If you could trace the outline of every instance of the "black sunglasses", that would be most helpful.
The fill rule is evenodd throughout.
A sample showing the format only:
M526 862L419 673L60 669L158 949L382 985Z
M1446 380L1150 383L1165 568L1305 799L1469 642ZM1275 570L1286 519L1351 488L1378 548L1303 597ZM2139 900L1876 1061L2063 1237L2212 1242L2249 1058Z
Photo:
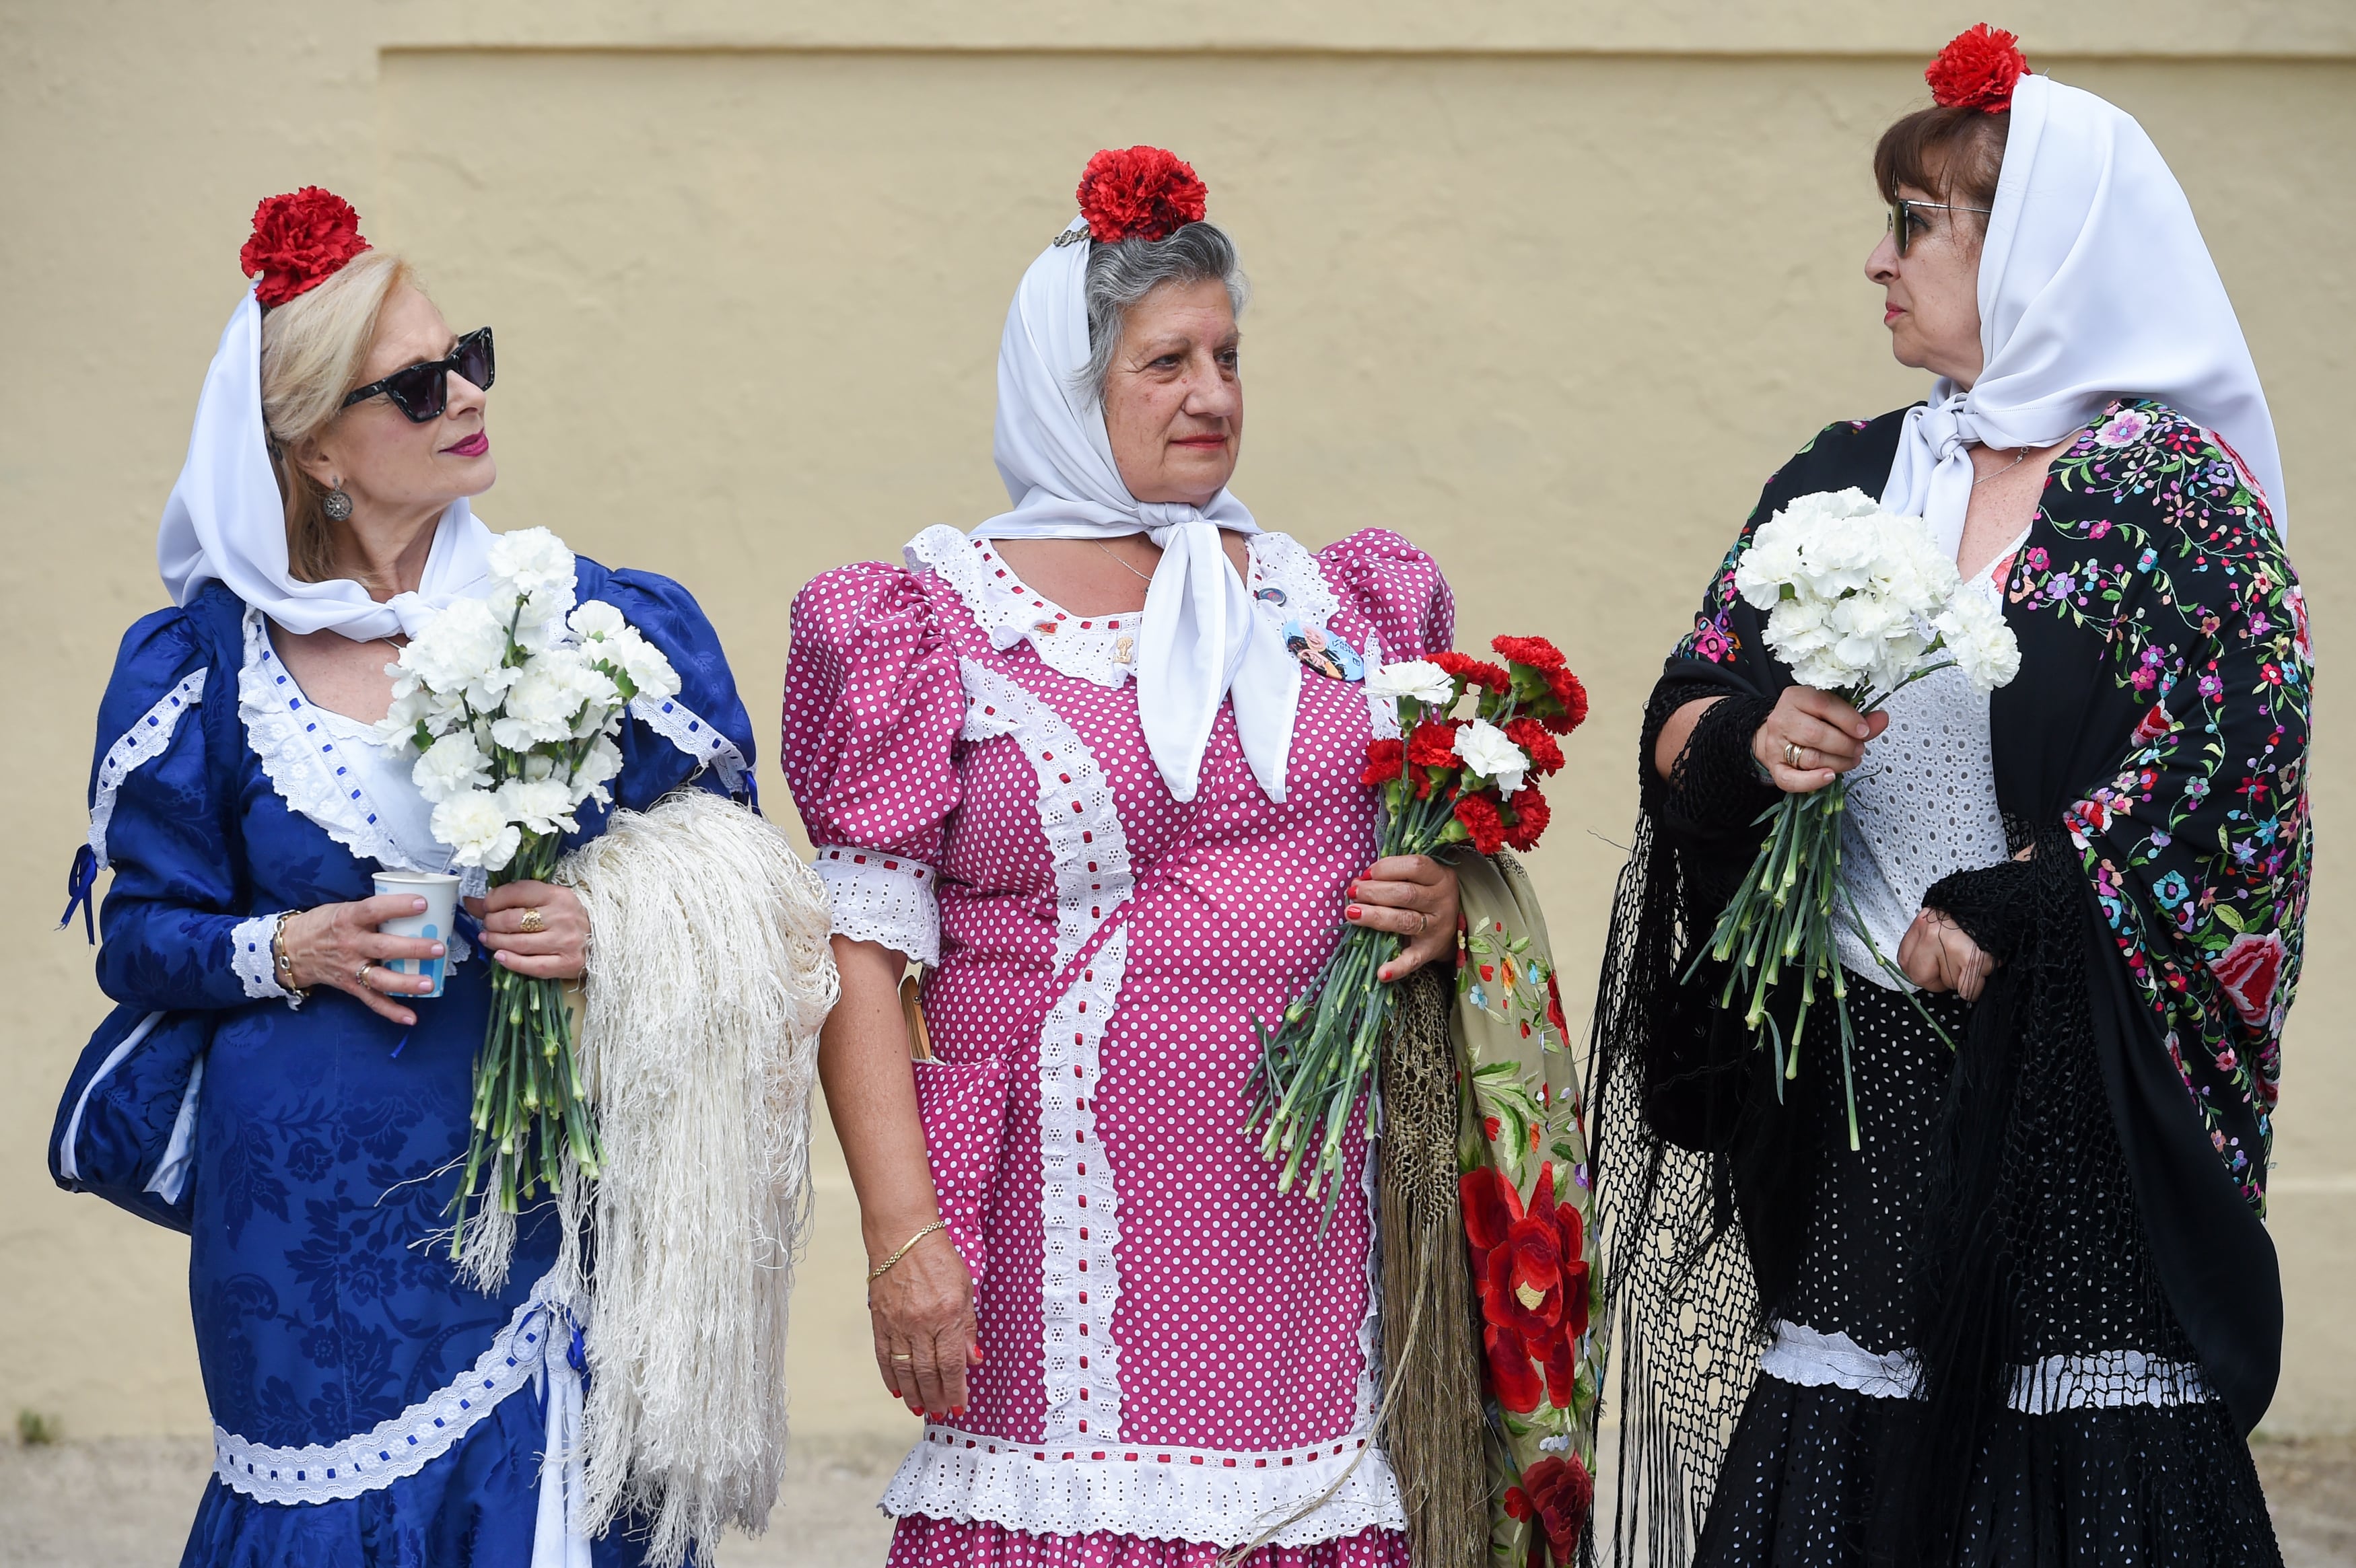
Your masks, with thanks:
M443 359L413 365L350 392L340 406L348 408L381 393L411 421L422 423L441 416L447 406L447 378L453 371L478 389L488 390L496 375L492 329L487 325L459 338L451 352Z

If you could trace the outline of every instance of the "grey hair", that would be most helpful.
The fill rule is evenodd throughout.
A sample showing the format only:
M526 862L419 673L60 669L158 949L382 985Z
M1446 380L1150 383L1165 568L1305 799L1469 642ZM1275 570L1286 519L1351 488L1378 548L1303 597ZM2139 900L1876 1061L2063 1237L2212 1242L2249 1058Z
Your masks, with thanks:
M1234 314L1240 318L1249 300L1249 284L1231 239L1214 224L1199 221L1184 225L1159 241L1139 238L1091 245L1085 285L1090 357L1076 378L1075 389L1099 405L1129 312L1162 284L1219 282L1225 286Z

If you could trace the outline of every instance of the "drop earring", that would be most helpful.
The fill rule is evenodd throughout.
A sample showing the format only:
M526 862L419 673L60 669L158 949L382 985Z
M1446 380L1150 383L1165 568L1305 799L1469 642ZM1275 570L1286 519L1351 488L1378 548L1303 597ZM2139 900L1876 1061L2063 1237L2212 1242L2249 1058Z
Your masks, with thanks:
M352 514L354 502L337 479L322 499L322 512L328 520L337 522L347 521Z

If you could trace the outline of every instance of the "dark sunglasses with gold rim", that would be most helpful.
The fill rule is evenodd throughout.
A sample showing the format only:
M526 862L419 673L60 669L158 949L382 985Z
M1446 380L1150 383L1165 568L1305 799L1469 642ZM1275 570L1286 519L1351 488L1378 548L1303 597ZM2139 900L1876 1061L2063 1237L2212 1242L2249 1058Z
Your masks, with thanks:
M1897 253L1902 257L1907 254L1918 222L1923 234L1928 234L1932 227L1929 221L1916 217L1917 211L1929 210L1991 216L1990 210L1944 203L1901 198L1889 203L1885 231L1894 237Z
M447 378L453 371L481 390L492 387L496 372L492 329L487 325L458 338L451 352L444 358L415 364L348 393L340 407L348 408L381 393L412 422L425 422L442 415L447 405Z

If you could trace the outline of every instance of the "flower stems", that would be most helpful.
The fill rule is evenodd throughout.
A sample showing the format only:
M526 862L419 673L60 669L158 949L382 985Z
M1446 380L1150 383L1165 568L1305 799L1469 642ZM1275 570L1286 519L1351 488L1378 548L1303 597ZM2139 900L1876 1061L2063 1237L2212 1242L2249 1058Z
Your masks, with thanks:
M468 1220L494 1202L505 1212L517 1213L542 1190L554 1191L569 1153L585 1177L594 1179L602 1166L602 1147L587 1106L574 1051L570 1015L560 981L526 976L494 963L490 1024L476 1064L469 1147L459 1189L449 1206L455 1219L450 1256L461 1258ZM494 886L515 880L544 880L553 873L561 839L552 834L530 836Z

